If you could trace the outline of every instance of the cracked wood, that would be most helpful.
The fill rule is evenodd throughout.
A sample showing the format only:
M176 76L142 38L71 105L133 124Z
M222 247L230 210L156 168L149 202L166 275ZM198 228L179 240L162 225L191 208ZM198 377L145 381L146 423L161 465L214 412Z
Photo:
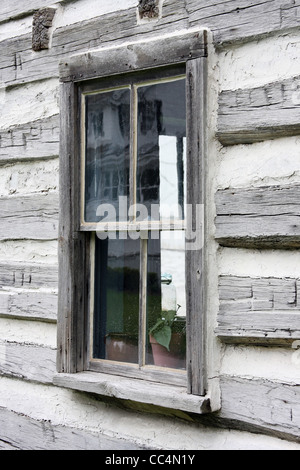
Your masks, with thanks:
M219 281L219 297L220 303L218 317L218 325L216 332L220 338L227 342L241 343L246 342L284 344L288 341L300 338L300 280L288 278L259 278L228 276L220 276Z
M261 247L284 248L294 248L300 246L300 223L299 208L300 186L296 184L288 186L276 186L262 187L247 189L230 189L218 190L215 197L216 207L216 217L215 222L216 230L215 237L221 246L240 247Z
M300 133L300 123L299 119L300 105L299 94L300 76L289 79L271 83L257 88L232 91L225 91L220 94L219 100L218 130L217 134L220 141L223 145L229 145L243 143L251 143L277 137L296 135Z
M0 240L12 239L13 240L22 239L45 240L52 240L57 239L58 231L58 194L53 192L47 193L37 193L29 195L25 195L0 198L0 215L1 219L0 236Z

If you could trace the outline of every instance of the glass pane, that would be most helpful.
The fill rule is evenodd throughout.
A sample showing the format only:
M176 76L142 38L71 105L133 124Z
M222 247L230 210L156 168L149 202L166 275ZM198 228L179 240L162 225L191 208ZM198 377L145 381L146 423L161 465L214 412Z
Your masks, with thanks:
M179 369L184 369L186 361L186 316L185 271L185 233L181 231L161 232L159 239L149 239L148 246L147 312L148 338L149 342L147 347L146 362L154 365Z
M129 149L130 127L130 89L120 89L102 93L86 95L86 151L85 174L85 222L113 221L119 220L119 196L129 196ZM97 210L100 204L108 204L112 206L108 212L104 205L101 211Z
M94 328L94 358L113 360L121 362L138 363L139 299L139 280L140 240L122 239L113 239L99 240L96 236L95 247L95 287Z
M184 219L183 209L186 190L185 178L186 156L185 147L186 125L185 79L179 80L138 87L138 123L137 146L137 203L146 205L148 218L154 220L158 218L158 213L160 219L165 218ZM161 205L157 210L151 210L151 204Z

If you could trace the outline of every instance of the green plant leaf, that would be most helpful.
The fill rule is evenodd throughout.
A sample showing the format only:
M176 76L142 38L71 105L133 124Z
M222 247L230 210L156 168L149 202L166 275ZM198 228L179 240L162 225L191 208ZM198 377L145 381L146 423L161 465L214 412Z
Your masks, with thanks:
M170 326L165 325L157 331L153 333L153 335L157 342L163 346L169 351L169 347L171 339L172 332Z

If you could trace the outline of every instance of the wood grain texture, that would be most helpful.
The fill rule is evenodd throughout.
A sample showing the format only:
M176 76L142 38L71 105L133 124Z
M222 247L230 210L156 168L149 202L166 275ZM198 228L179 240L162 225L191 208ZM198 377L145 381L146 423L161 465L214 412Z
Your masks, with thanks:
M99 17L58 28L53 33L51 49L34 53L31 47L31 34L21 36L0 42L0 80L7 86L58 76L58 63L71 55L86 52L92 49L96 49L112 43L116 45L128 40L135 40L140 37L155 37L159 34L192 27L207 28L212 29L215 44L221 46L228 43L243 42L275 32L297 29L299 25L299 0L289 1L283 4L281 0L257 1L250 4L247 0L243 0L237 5L235 0L224 2L217 0L208 3L203 0L175 0L165 0L163 4L162 17L154 22L137 24L136 17L137 8L132 8L106 14Z
M44 384L52 384L53 377L55 373L55 368L56 350L48 347L44 347L30 344L20 344L12 342L6 342L0 341L0 375L19 378L28 381L32 381Z
M227 189L217 191L215 199L216 205L216 217L215 222L216 230L215 237L221 246L252 247L292 248L300 246L300 219L298 207L300 192L300 186L295 184L288 186L274 186L245 189Z
M55 115L48 118L39 120L34 122L30 122L22 125L13 126L5 130L0 130L0 164L4 164L8 162L19 161L30 161L34 159L42 159L58 157L59 153L59 115Z
M87 237L83 232L79 232L80 219L79 215L80 201L80 167L79 148L75 144L78 133L78 118L76 100L76 90L74 84L67 83L61 86L61 111L60 168L60 189L59 202L60 206L59 221L59 246L58 250L59 268L59 286L58 301L59 309L57 342L58 346L57 365L58 371L73 373L84 368L85 364L86 332L87 299L86 294L89 282L86 265L88 256L86 250Z
M219 105L218 128L217 136L223 145L228 145L244 143L250 143L278 137L296 135L300 133L299 113L300 111L300 102L297 90L300 82L300 76L289 79L271 83L261 87L250 89L231 91L223 91L219 97Z
M58 229L58 193L38 193L30 195L26 195L11 197L6 197L0 198L0 215L1 219L0 236L0 240L13 239L23 239L48 240L57 239Z
M238 2L231 0L225 2L218 0L213 0L208 2L204 0L187 0L187 8L189 15L189 21L191 25L204 25L210 28L214 34L214 39L216 46L223 47L229 44L240 43L272 33L276 31L283 31L299 27L300 19L299 12L300 0L290 0L283 2L280 0L255 0L250 2L247 0L241 0Z
M237 428L244 429L249 425L255 426L254 430L268 433L272 433L278 437L285 438L289 438L300 442L300 385L293 383L282 383L278 381L274 381L256 378L247 378L227 376L221 376L220 383L222 394L222 407L218 417L229 420L232 427L235 423Z
M185 387L178 387L176 386L152 382L150 387L148 381L137 380L125 377L118 377L113 375L90 372L83 372L76 374L57 374L53 380L55 385L111 397L155 405L167 408L201 414L205 414L211 412L209 397L202 397L188 394Z
M54 424L48 420L35 420L23 414L19 414L0 406L0 449L13 450L117 450L137 450L145 448L123 438L107 436L99 432L92 432L88 430Z
M299 297L300 279L260 278L229 276L220 276L219 281L219 296L220 304L218 318L218 326L215 333L226 342L240 343L279 344L286 344L300 338L300 304Z
M42 287L47 288L57 289L58 285L58 269L57 265L36 263L31 263L15 262L0 262L0 288L7 287L20 288L37 289Z
M60 63L60 79L63 81L75 81L112 75L148 69L161 66L174 65L178 63L184 63L188 60L192 60L199 57L205 57L207 54L207 46L206 33L201 31L197 32L186 32L173 36L156 39L154 37L152 42L147 41L107 50L97 50L91 53L76 55Z
M50 322L56 322L57 316L57 293L44 291L22 291L18 290L11 292L0 290L0 317L6 317L24 319L36 320Z
M205 395L207 384L206 372L207 368L205 328L206 308L206 293L205 246L204 241L201 237L204 221L203 209L206 195L206 160L207 156L206 147L207 104L206 100L207 90L207 58L201 58L187 62L187 147L187 178L189 182L187 194L187 205L192 208L192 213L187 214L187 224L189 228L186 233L186 288L187 310L187 357L188 391L196 395Z

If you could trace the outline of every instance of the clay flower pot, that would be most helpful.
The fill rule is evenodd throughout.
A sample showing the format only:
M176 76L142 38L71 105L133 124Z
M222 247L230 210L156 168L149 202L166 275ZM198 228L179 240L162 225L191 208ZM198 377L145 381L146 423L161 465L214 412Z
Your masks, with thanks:
M183 345L184 339L182 334L178 333L173 333L171 339L170 343L169 350L165 347L158 343L154 337L150 334L150 344L151 344L154 363L156 366L172 368L179 369L185 369L186 366L185 349Z

